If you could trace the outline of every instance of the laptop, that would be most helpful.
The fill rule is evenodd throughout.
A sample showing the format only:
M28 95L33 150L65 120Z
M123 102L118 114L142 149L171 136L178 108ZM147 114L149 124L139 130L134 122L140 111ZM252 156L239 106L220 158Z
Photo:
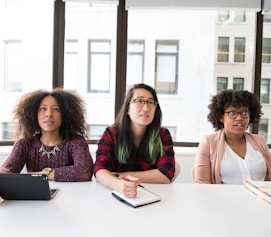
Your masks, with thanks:
M0 197L5 200L49 200L53 198L56 194L59 189L57 188L50 188L48 179L45 174L29 174L11 173L6 174L0 174Z

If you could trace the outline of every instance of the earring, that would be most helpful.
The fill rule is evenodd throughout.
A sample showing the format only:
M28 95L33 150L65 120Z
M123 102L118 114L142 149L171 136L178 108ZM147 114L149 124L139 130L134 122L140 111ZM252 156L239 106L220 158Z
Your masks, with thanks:
M38 130L34 132L33 136L35 136L39 134L40 134L40 130Z

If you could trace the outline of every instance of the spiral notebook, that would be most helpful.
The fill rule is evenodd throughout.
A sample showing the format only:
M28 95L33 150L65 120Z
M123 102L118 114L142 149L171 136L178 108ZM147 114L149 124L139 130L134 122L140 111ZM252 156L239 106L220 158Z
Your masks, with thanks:
M123 195L123 194L115 190L112 190L112 195L117 199L122 202L135 208L146 205L154 203L161 201L161 197L158 195L143 187L144 186L139 186L137 189L137 197L133 198L128 198Z

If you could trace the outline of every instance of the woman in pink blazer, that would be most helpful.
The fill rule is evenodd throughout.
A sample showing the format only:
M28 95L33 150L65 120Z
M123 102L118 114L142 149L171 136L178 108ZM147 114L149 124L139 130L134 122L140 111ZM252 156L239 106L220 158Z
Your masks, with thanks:
M246 131L250 125L252 125L260 120L262 113L261 109L262 107L257 96L250 92L246 91L241 91L225 90L212 97L211 102L208 107L209 108L208 121L211 122L216 131L213 134L205 135L202 139L199 145L193 169L193 177L196 183L215 184L244 184L246 180L271 180L271 154L268 146L264 138L260 135L256 134L252 134Z

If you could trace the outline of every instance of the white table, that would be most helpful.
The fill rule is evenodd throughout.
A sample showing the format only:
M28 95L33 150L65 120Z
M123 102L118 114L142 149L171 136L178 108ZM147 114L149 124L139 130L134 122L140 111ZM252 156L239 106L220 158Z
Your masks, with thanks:
M50 182L51 187L56 186L60 187L59 193L51 201L3 201L0 205L0 235L4 237L16 236L39 237L58 236L73 237L89 236L93 237L102 236L118 237L127 236L144 236L163 237L167 236L202 237L243 237L270 236L271 218L271 206L251 193L242 186L220 185L207 185L174 183L166 185L145 184L145 186L161 196L163 201L135 209L120 202L112 197L110 190L102 186L94 180L90 182L74 183L64 183Z

